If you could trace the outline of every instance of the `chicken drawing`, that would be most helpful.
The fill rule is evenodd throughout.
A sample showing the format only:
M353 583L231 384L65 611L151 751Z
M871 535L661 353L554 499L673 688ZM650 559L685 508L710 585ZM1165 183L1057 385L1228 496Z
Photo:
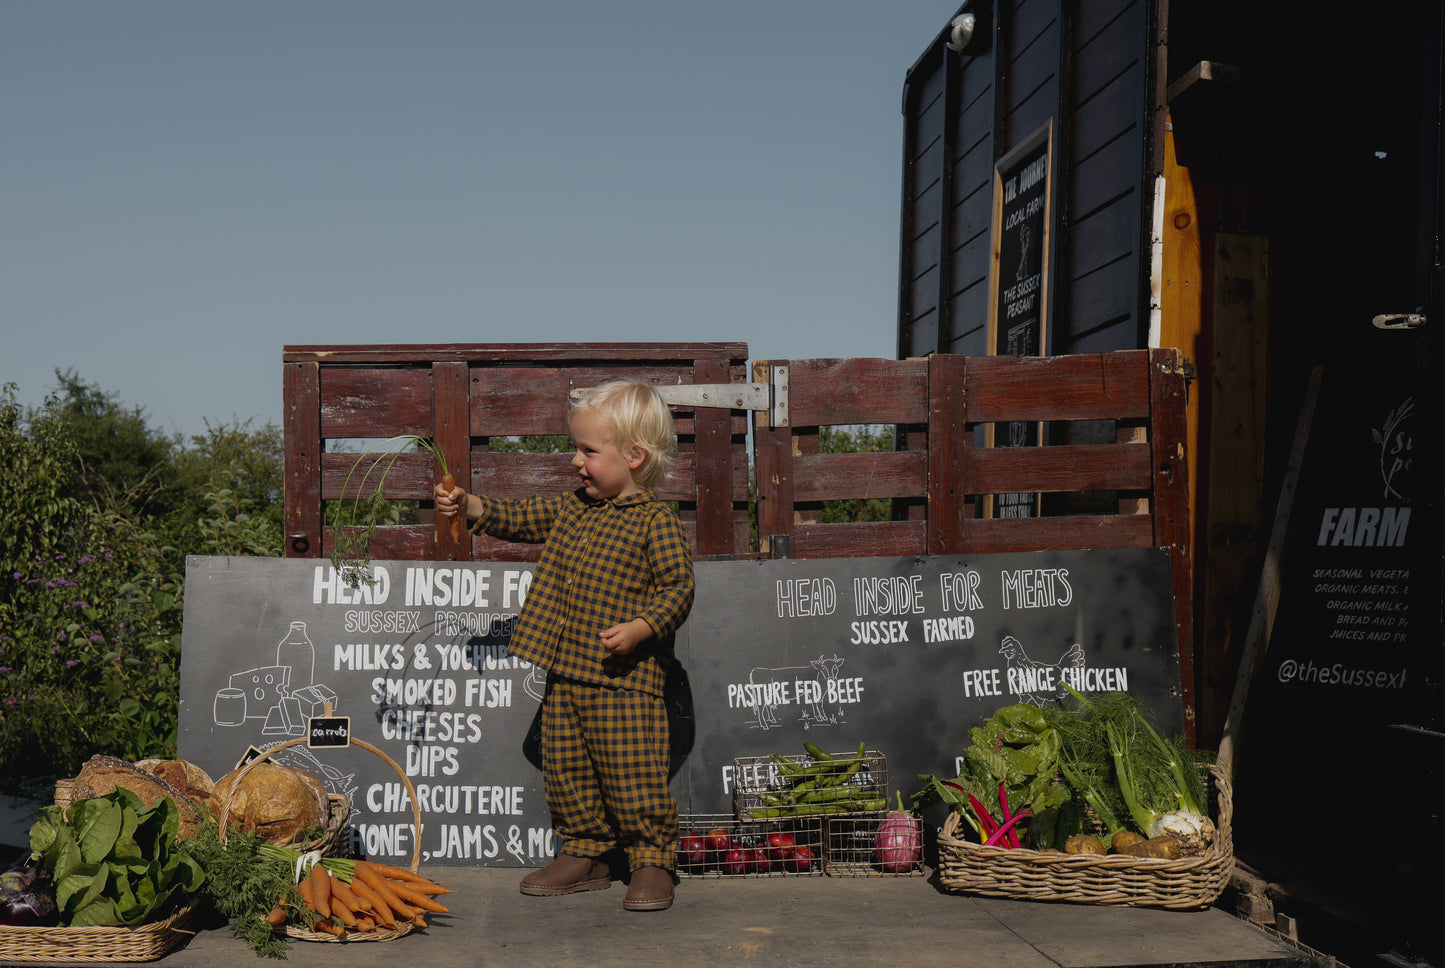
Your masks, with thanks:
M1077 683L1085 662L1084 649L1076 642L1054 663L1046 663L1030 658L1019 641L1011 635L1004 638L999 652L1005 657L1007 665L1007 682L1009 691L1018 696L1019 701L1041 706L1052 700L1061 700L1068 694L1061 683Z

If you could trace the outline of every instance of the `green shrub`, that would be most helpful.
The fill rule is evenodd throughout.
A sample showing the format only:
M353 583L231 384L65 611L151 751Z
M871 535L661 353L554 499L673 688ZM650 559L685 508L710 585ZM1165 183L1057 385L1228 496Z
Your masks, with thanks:
M281 552L280 515L276 503L281 459L278 433L270 425L256 433L244 426L214 428L190 450L175 448L167 459L176 465L150 477L184 485L166 499L173 510L158 517L115 497L135 490L81 474L88 461L75 433L75 411L52 397L34 413L24 414L12 383L0 389L0 499L9 512L0 518L0 778L72 776L90 755L105 754L132 760L176 753L184 562L186 554L275 555ZM153 492L144 505L157 507Z

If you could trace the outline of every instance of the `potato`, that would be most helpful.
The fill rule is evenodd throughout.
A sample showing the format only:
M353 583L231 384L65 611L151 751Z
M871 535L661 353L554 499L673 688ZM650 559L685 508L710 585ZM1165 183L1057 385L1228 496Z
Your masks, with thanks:
M1110 848L1117 853L1123 852L1123 848L1137 844L1141 844L1147 839L1136 831L1122 830L1115 833L1110 841Z
M1161 858L1171 859L1180 857L1182 853L1182 844L1180 838L1173 835L1161 835L1147 840L1143 843L1147 852L1147 856Z
M1065 854L1081 854L1104 855L1106 851L1104 844L1098 837L1088 834L1077 834L1070 837L1066 842L1064 848Z
M1172 835L1163 835L1146 840L1142 838L1133 843L1127 843L1123 846L1114 848L1117 854L1128 856L1167 859L1174 859L1182 856L1182 846L1179 838Z

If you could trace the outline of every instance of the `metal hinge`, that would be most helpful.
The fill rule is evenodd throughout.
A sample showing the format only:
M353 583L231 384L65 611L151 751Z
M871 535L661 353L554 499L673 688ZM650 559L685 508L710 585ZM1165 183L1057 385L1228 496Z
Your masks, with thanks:
M768 383L658 385L657 390L667 404L692 407L710 407L764 412L768 414L770 428L789 427L788 404L788 367L784 365L771 366ZM568 396L576 400L582 391L574 388Z

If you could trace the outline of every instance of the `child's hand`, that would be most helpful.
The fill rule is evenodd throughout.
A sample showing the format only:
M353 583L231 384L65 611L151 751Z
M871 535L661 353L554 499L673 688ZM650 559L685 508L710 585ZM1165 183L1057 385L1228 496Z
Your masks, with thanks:
M443 518L450 518L460 513L464 515L464 521L469 507L469 495L460 485L448 490L439 482L435 487L435 512Z
M639 618L610 628L600 633L601 642L605 650L614 655L626 655L633 651L639 644L653 635L652 627L643 619Z

